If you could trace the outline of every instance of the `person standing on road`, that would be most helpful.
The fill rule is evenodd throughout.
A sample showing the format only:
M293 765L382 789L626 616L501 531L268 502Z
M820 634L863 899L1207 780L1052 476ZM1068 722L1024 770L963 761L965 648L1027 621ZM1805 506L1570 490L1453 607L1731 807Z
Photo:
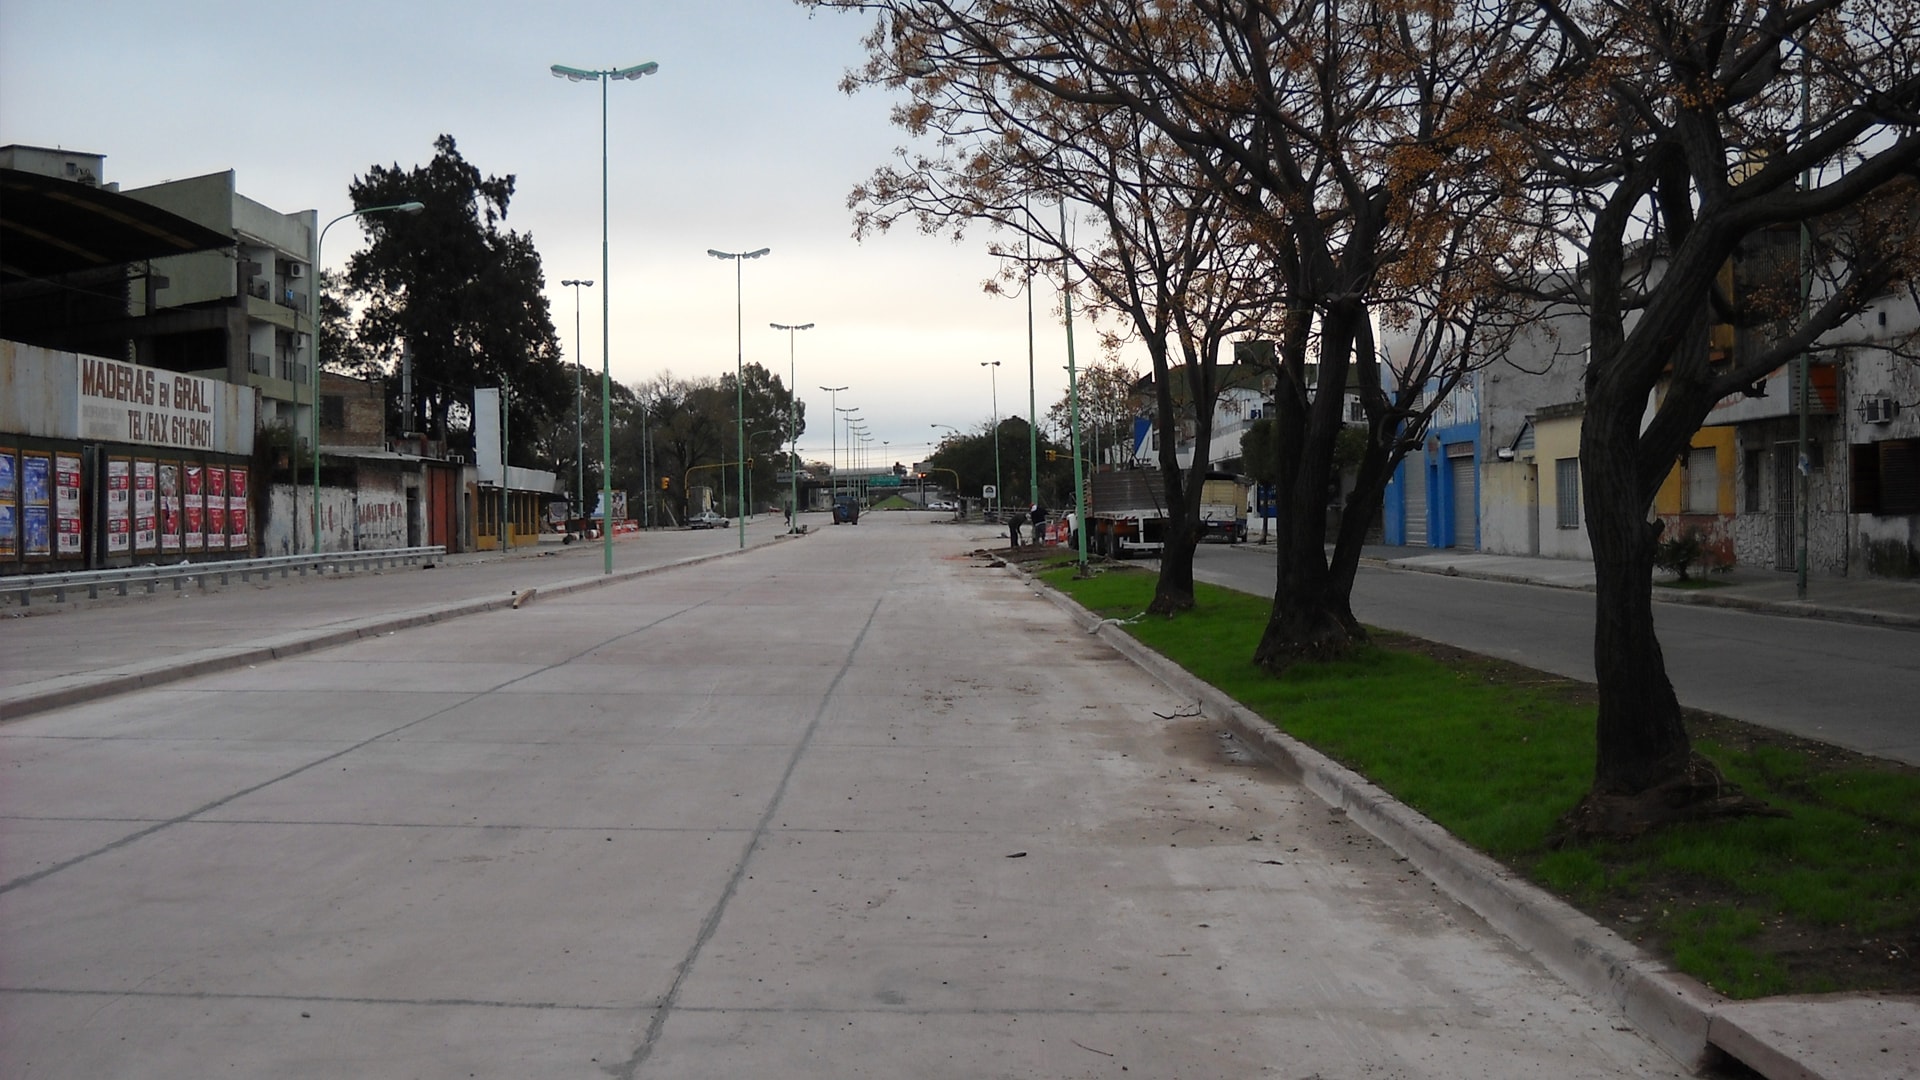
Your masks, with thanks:
M1028 516L1031 526L1032 543L1037 544L1041 543L1042 533L1047 517L1047 511L1036 502L1030 505Z
M1010 547L1017 549L1021 546L1021 529L1022 515L1015 513L1008 516L1008 523L1010 538Z

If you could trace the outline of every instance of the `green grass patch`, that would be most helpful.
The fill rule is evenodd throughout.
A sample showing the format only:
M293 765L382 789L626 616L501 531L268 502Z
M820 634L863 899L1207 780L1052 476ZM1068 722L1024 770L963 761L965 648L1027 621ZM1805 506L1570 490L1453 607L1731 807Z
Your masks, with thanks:
M1689 718L1697 747L1740 786L1790 815L1675 826L1634 841L1555 851L1545 845L1550 828L1585 793L1593 769L1593 688L1504 662L1377 631L1375 643L1338 662L1300 665L1276 679L1250 662L1268 614L1268 600L1199 583L1195 610L1171 619L1148 616L1126 626L1129 633L1294 736L1357 771L1474 846L1514 868L1733 998L1839 990L1920 991L1914 953L1920 949L1920 771L1703 713ZM1146 570L1116 569L1078 580L1068 566L1039 569L1041 578L1105 618L1131 618L1150 602L1155 578Z

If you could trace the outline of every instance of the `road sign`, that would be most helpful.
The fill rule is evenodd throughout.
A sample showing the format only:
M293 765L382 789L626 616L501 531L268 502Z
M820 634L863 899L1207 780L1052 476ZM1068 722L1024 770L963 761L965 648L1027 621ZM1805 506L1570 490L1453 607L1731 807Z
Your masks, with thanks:
M991 499L997 497L997 487L994 485L984 485L982 498Z

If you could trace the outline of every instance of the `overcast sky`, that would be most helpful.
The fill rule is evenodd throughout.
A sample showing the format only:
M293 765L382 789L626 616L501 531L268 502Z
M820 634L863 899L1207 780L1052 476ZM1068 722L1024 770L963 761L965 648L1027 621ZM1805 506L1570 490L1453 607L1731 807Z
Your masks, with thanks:
M936 440L935 422L973 429L993 412L987 360L997 360L999 413L1026 413L1028 344L1025 301L984 296L980 285L994 270L981 234L958 245L904 231L855 243L845 196L901 142L881 94L842 95L837 82L859 59L865 16L810 15L789 0L547 0L540 2L401 0L284 4L191 0L166 5L124 0L0 0L0 141L106 154L105 180L128 188L232 169L241 193L280 211L317 210L323 222L350 209L347 184L374 164L423 165L443 132L482 173L517 176L507 226L531 234L542 256L555 321L566 353L600 364L600 285L582 292L582 336L576 345L572 277L601 280L600 88L551 76L552 63L599 70L658 61L658 74L608 87L613 378L633 384L666 370L684 378L731 371L736 357L734 268L704 252L771 247L770 256L744 264L744 356L786 377L789 342L769 322L818 324L798 337L798 381L812 421L800 445L809 458L828 456L828 396L816 387L846 385L838 403L857 408L888 458L911 463ZM1065 394L1065 336L1044 284L1035 309L1039 411ZM361 240L348 221L329 232L323 263L338 268ZM1080 363L1093 360L1091 327L1081 326Z

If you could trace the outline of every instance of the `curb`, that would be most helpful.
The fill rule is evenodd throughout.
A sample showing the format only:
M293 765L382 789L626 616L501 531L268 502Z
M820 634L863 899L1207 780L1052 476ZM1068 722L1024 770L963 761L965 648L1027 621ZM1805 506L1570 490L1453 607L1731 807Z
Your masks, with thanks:
M1797 601L1780 601L1711 593L1660 590L1657 586L1652 598L1658 602L1726 608L1779 616L1823 620L1898 629L1920 630L1920 615L1855 608L1817 606ZM1392 560L1362 556L1361 564L1392 570L1591 593L1595 591L1591 584L1568 585L1526 576L1451 566L1445 568L1401 565Z
M461 601L357 620L315 631L296 632L255 645L214 647L181 657L160 658L107 676L76 675L47 688L16 694L0 693L0 724L31 715L182 680L296 656L400 630L498 610L516 610L533 602L536 593L545 597L560 596L745 553L757 547L700 555L664 564L560 581L499 596ZM782 534L774 543L803 534Z
M1175 691L1200 701L1210 716L1225 723L1237 739L1399 853L1446 892L1538 959L1548 970L1594 1004L1624 1019L1685 1067L1698 1070L1714 1062L1721 1051L1710 1042L1722 998L1688 976L1675 971L1588 916L1463 843L1358 774L1282 732L1256 714L1067 597L1009 564L1007 569L1034 586L1086 630Z

